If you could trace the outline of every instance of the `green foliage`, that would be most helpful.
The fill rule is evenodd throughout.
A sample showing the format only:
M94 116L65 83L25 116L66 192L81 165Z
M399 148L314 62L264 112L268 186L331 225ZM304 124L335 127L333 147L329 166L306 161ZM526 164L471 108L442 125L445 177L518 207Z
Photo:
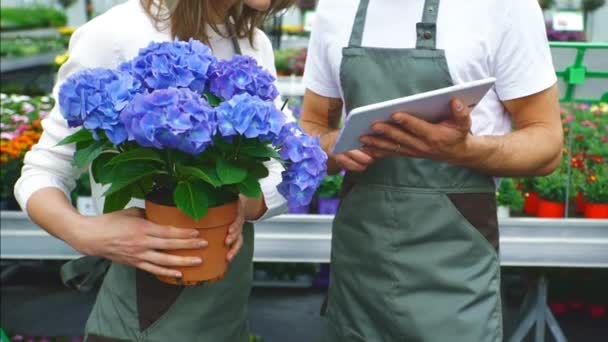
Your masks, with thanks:
M209 201L205 191L205 187L201 185L201 182L197 181L194 182L182 181L178 183L178 184L174 192L174 201L177 207L189 216L197 220L205 216L207 212L209 204Z
M341 189L343 181L343 174L336 174L334 175L330 175L325 178L322 182L317 192L318 196L321 198L337 198Z
M515 211L521 211L523 207L524 200L523 196L517 187L513 179L509 178L506 178L501 180L497 193L497 201L498 205L502 206L506 206L510 208Z
M67 16L61 11L54 8L38 6L32 7L2 7L0 13L0 31L40 28L57 27L65 26L67 22Z
M62 143L76 143L78 147L75 157L79 167L85 167L90 164L94 179L103 184L112 184L105 194L106 198L104 207L106 212L122 209L131 198L142 198L153 192L165 201L164 205L175 205L186 214L196 220L205 216L209 207L222 205L237 199L239 193L255 199L261 195L260 179L268 176L268 171L264 164L271 156L278 155L276 151L259 142L245 139L230 144L219 140L201 156L195 157L177 150L161 150L141 147L135 144L123 143L119 151L111 145L106 137L102 135L98 141L83 133L78 132L66 139Z
M587 178L587 182L583 186L586 201L593 203L599 203L604 204L608 203L608 168L607 161L603 163L599 163L591 169Z
M37 55L45 53L59 53L65 51L69 42L69 38L49 37L39 38L19 37L17 38L2 38L0 41L0 57L4 58L7 57L24 57Z
M539 177L535 179L535 186L541 198L550 201L558 202L563 203L566 201L566 189L568 186L568 177L564 167L561 167L548 176L543 177Z

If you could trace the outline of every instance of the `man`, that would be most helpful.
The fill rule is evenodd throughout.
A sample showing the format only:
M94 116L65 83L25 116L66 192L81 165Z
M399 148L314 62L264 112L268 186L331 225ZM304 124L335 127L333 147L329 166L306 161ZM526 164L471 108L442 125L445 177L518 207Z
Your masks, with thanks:
M330 154L329 170L347 169L342 206L334 221L332 248L332 270L327 309L328 328L324 338L328 341L502 341L502 323L499 289L498 235L495 199L495 177L546 175L559 165L562 148L562 136L556 79L546 38L542 13L536 0L478 0L466 1L446 0L376 1L322 0L319 5L310 44L305 76L307 90L304 100L302 126L308 133L320 135L324 149ZM472 112L457 99L452 102L452 119L438 124L430 124L404 113L394 113L391 122L373 125L374 135L361 137L364 149L331 156L342 115L357 107L486 77L496 77L496 85ZM511 124L518 130L511 133Z

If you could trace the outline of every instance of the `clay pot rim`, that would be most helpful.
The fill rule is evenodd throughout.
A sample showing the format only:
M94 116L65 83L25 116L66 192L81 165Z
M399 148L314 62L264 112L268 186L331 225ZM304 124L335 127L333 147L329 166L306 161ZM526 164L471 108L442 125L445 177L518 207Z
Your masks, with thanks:
M188 226L183 227L177 226L175 228L198 229L213 229L231 224L232 221L229 222L215 221L219 217L223 216L228 217L235 217L237 212L238 198L237 200L213 207L209 207L206 215L198 220L196 220L188 216L175 206L169 206L157 203L151 200L145 199L145 206L147 211L154 207L158 210L177 210L180 214L185 216L192 222L197 224L196 227ZM218 215L221 211L234 211L234 215ZM214 222L213 224L205 223L206 221L210 221ZM198 227L199 224L205 227Z

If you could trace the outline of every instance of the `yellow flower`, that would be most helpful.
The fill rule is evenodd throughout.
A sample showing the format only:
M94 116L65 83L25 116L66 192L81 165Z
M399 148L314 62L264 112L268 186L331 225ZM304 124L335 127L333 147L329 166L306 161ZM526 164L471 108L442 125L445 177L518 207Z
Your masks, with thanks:
M589 109L589 111L595 113L595 112L599 112L600 111L600 107L597 105L592 105Z
M56 56L54 61L57 66L61 66L62 65L68 60L69 56L69 52L65 52L67 53L61 54Z
M600 110L603 113L608 113L608 103L604 102L603 102L599 104Z
M75 28L68 26L64 26L59 28L58 27L58 32L62 35L70 35L74 33L75 29Z

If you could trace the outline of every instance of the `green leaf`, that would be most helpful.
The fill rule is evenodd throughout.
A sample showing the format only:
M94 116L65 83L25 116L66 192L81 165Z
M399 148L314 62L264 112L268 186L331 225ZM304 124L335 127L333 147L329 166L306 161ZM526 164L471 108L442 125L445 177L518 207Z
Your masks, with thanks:
M249 156L261 158L272 158L279 159L280 157L277 151L273 148L267 145L260 143L253 145L244 146L240 149L240 153L245 154Z
M100 141L96 141L87 147L83 149L77 150L74 155L73 163L77 168L83 168L87 166L100 155L103 151L104 146L104 142Z
M104 193L105 196L109 196L114 193L121 190L126 187L143 178L150 175L160 173L161 171L156 163L145 161L143 162L128 164L121 164L113 166L112 183L111 187Z
M222 101L222 99L208 91L204 93L205 98L206 98L208 103L213 107L217 107Z
M193 177L204 181L210 184L214 187L217 187L221 186L221 181L217 177L213 177L209 176L206 172L199 168L187 166L177 165L177 172L182 175L188 177ZM216 176L215 171L213 176Z
M160 154L157 150L149 148L140 148L142 147L134 149L118 154L109 162L109 165L114 165L127 162L134 161L148 160L162 163L164 162Z
M262 163L253 163L249 168L249 174L257 179L259 179L266 178L269 174L269 172L266 166Z
M67 137L60 141L57 145L64 145L81 142L89 141L93 141L94 139L92 133L88 130L83 128L75 133Z
M223 159L217 159L216 170L219 177L223 184L236 184L243 181L247 176L247 170L230 161Z
M133 191L132 187L129 186L106 197L104 203L104 211L103 209L104 214L113 212L118 211L124 209L133 196L132 195Z
M145 199L146 195L151 191L155 183L154 181L154 177L155 176L151 175L143 178L138 181L131 186L132 188L132 197L134 198L141 199Z
M256 198L260 197L261 193L261 189L259 181L255 178L250 176L246 178L243 182L239 183L238 186L239 192L246 196L250 198Z
M200 219L206 215L208 208L208 198L204 190L205 186L197 186L197 182L192 183L183 181L179 182L174 192L174 201L177 207L187 215L196 220Z
M115 153L105 152L107 153L101 153L98 157L94 159L91 166L91 170L93 178L95 182L105 184L110 182L111 180L107 182L102 182L102 178L103 179L108 177L104 177L106 172L111 171L111 168L107 168L108 163L111 159L115 157Z

